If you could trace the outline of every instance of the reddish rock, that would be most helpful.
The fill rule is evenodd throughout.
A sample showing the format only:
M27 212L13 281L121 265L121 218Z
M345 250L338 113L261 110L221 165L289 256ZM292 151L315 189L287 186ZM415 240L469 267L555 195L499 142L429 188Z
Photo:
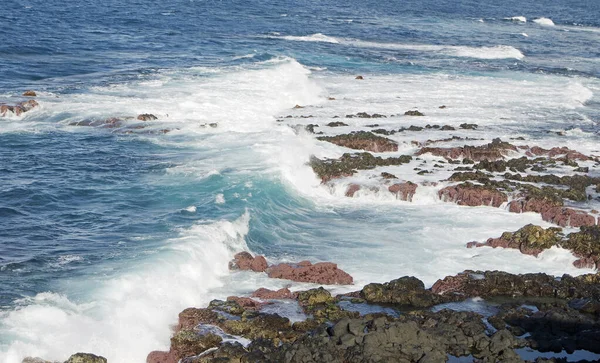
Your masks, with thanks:
M596 218L583 211L570 208L560 207L555 207L542 212L542 219L549 222L554 223L562 227L570 226L571 227L592 226L596 225Z
M227 297L227 301L234 301L243 308L247 310L259 310L262 306L266 305L266 303L262 303L253 299L246 297L228 296L230 297Z
M337 268L336 264L328 262L315 263L314 265L307 261L296 264L290 264L284 263L272 266L267 271L268 277L275 278L286 279L299 282L305 282L329 285L334 284L339 284L344 285L353 283L353 278L348 274L342 270Z
M229 266L229 270L251 270L257 272L264 272L268 267L266 259L262 256L258 256L254 257L249 253L244 251L239 253L234 256L234 260L230 261Z
M499 207L502 203L507 202L508 199L506 195L497 190L478 185L474 185L469 183L459 184L460 185L449 186L440 190L437 195L444 201L449 202L453 202L459 205L472 206L478 206L482 205L487 206Z
M435 282L431 288L431 291L436 294L444 295L445 294L462 293L466 285L470 280L470 277L466 273L462 273L455 276L448 276Z
M178 363L179 360L176 353L171 351L167 352L163 351L154 351L150 353L149 353L146 360L146 363Z
M600 269L600 266L598 266L598 262L594 260L594 259L590 257L585 257L587 258L581 258L573 262L573 265L578 268L595 268Z
M564 155L567 159L574 160L582 160L584 161L592 159L590 157L583 154L574 150L570 149L567 147L554 147L550 149L545 149L535 146L530 148L526 154L530 156L537 156L546 155L550 157L554 157L560 155Z
M253 292L251 296L264 300L277 299L294 299L295 295L287 288L283 288L276 291L264 288L260 288L254 292Z
M347 197L353 197L355 193L361 189L361 186L357 184L350 184L347 189L345 195Z
M177 332L181 330L187 330L192 329L200 324L216 324L218 320L219 316L217 313L211 310L202 308L188 308L179 313L178 320L178 324L175 330Z
M37 95L35 91L31 90L29 90L25 91L22 95L28 97L36 97Z
M2 117L6 116L9 112L16 115L16 116L20 116L22 113L27 112L34 108L39 106L38 102L34 100L24 101L19 103L15 105L6 105L4 104L0 105L0 116Z
M415 193L417 188L417 184L413 183L409 181L410 182L398 183L391 185L388 189L391 193L396 195L396 198L402 200L407 201L411 201Z

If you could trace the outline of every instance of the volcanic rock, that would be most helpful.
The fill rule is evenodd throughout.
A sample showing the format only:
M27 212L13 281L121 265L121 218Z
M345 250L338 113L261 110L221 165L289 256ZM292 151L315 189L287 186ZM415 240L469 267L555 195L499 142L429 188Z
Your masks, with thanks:
M317 138L318 140L330 142L339 146L346 147L353 149L370 151L379 153L384 152L392 152L398 150L398 144L394 141L384 137L378 136L370 132L359 131L353 133L334 136L322 136Z
M329 262L322 262L314 264L307 261L303 261L296 264L283 263L269 267L267 273L269 277L274 278L286 279L299 282L306 282L329 285L334 284L338 284L345 285L353 283L353 278L348 274L342 270L337 268L336 264Z
M254 257L249 253L244 251L239 253L234 256L234 260L230 261L229 266L229 270L251 270L255 272L263 272L267 269L268 265L266 259L262 256L258 256Z

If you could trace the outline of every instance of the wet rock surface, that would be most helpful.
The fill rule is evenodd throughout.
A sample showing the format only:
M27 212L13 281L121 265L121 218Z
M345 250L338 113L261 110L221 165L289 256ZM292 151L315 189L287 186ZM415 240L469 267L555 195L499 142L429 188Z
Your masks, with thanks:
M398 150L398 143L387 138L376 135L370 132L359 131L353 133L334 136L325 136L317 137L318 140L330 142L339 146L350 148L352 149L369 151L378 153L387 152L393 152Z
M536 256L545 250L555 246L563 248L571 251L579 259L573 263L576 267L585 268L598 268L600 263L600 226L582 226L579 232L574 232L569 234L565 237L560 228L551 227L545 229L539 226L529 224L514 232L504 232L501 237L488 239L485 243L471 242L467 244L467 247L483 247L483 246L519 249L521 253Z
M167 360L150 360L177 352L177 357L188 354L195 354L181 359L185 362L445 362L449 355L456 357L469 357L478 362L524 362L515 349L528 348L541 352L573 352L581 349L600 354L600 301L600 274L591 274L575 277L564 275L560 279L544 274L515 275L497 271L467 271L438 281L431 289L426 289L420 280L407 276L382 284L369 284L356 293L346 294L369 304L374 303L386 304L404 312L395 316L377 313L360 316L357 312L343 310L337 304L340 300L322 287L291 294L310 318L293 324L286 318L275 314L266 314L241 307L228 317L211 310L221 307L221 303L211 304L208 309L186 309L180 316L180 326L187 326L174 334L170 351L161 355L154 352L149 355L148 362L167 362ZM477 313L440 308L430 309L441 303L464 300L475 296L485 297L494 306L493 315L483 316ZM219 339L201 327L209 321L227 333L252 340L247 346L236 342L219 343ZM197 326L189 328L190 316L198 317ZM274 293L263 288L262 293ZM209 345L218 348L209 351ZM197 351L203 349L204 353L199 355Z
M338 268L336 264L328 262L322 262L313 264L308 261L302 261L296 264L284 263L272 266L267 269L268 276L272 278L285 279L300 282L309 282L328 285L339 284L345 285L353 283L353 279L349 274Z
M0 104L0 117L3 117L11 115L19 116L24 113L29 111L39 106L38 102L34 100L28 100L17 103L13 105L4 104Z

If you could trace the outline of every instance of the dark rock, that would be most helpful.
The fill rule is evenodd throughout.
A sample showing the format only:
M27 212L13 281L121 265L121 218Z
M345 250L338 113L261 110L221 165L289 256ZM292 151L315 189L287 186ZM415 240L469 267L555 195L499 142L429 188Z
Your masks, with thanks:
M385 172L383 172L380 174L383 179L387 179L388 180L393 179L397 179L397 177L393 174Z
M476 247L489 246L495 248L499 247L519 249L521 253L536 256L544 250L548 249L554 246L560 245L563 237L561 233L562 229L553 227L546 229L530 224L514 232L504 232L501 237L488 239L485 243L469 243L467 247Z
M365 78L363 76L359 75L360 76L356 76L355 79L358 80L362 80Z
M349 125L345 123L340 121L336 121L338 122L331 122L327 124L327 126L332 127L338 127L347 126Z
M370 132L359 131L353 133L334 136L327 136L317 137L318 140L330 142L339 146L346 147L354 149L363 150L374 152L389 152L398 150L398 144L394 141L374 134Z
M266 260L263 256L258 256L254 257L249 253L244 251L239 253L235 255L233 260L229 263L229 270L251 270L257 272L264 272L268 266Z
M67 361L64 363L107 363L107 359L103 357L94 355L95 354L83 353L78 353L71 355Z
M424 114L417 110L415 110L405 111L404 115L409 116L425 116Z
M425 153L430 153L436 156L440 156L449 159L467 158L472 160L479 161L485 160L492 161L503 159L508 152L518 150L515 146L505 142L500 141L500 139L495 139L493 142L482 146L470 146L466 145L462 147L442 148L425 147L418 151L415 155L421 155Z
M423 282L414 277L407 276L382 284L377 283L367 284L361 291L359 295L369 303L379 303L394 304L424 308L440 303L441 299L430 291L425 289Z
M338 284L345 285L353 283L353 278L348 274L342 270L337 268L336 264L329 262L322 262L314 264L307 261L303 261L296 264L290 264L284 263L272 266L266 270L269 277L274 278L286 279L301 282L307 282L330 285L333 284Z
M151 114L141 114L137 116L137 120L144 121L150 121L159 119L155 116L156 115Z
M458 126L462 129L467 129L474 130L478 128L478 125L476 124L463 123Z
M336 178L351 176L358 170L366 170L381 166L401 165L411 161L413 157L405 155L399 157L387 158L376 157L369 153L363 153L353 154L345 153L338 159L328 159L322 160L313 156L310 161L310 165L323 183Z

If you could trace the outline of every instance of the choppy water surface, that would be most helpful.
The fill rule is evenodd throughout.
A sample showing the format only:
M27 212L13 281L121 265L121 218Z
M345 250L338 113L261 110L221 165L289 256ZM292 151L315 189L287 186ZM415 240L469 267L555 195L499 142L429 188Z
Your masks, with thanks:
M532 223L543 223L539 216L510 214L500 209L464 208L438 201L433 191L422 188L411 203L397 201L390 195L368 194L344 199L344 183L333 190L321 185L306 163L311 155L337 157L340 151L275 121L287 115L313 115L317 121L357 112L396 114L415 107L426 109L431 123L473 122L486 127L485 137L527 136L542 146L565 145L583 152L597 152L600 111L600 6L588 1L550 2L459 3L434 1L380 2L353 1L344 3L298 1L277 6L267 2L151 1L89 3L15 0L0 15L0 102L17 102L25 89L36 89L41 107L21 116L0 118L0 361L14 363L29 355L60 360L79 350L106 356L112 362L143 362L148 351L168 348L169 328L182 308L202 305L216 297L246 293L260 287L283 287L288 281L271 281L258 274L228 272L227 263L233 254L245 249L265 255L270 262L304 259L335 262L355 277L356 287L412 274L431 284L438 278L467 269L500 269L512 272L585 273L572 267L573 256L561 250L549 250L536 259L510 250L464 249L465 242L484 239ZM134 128L143 122L129 121L124 128L72 126L85 121L137 115L150 112L160 117L145 129Z

